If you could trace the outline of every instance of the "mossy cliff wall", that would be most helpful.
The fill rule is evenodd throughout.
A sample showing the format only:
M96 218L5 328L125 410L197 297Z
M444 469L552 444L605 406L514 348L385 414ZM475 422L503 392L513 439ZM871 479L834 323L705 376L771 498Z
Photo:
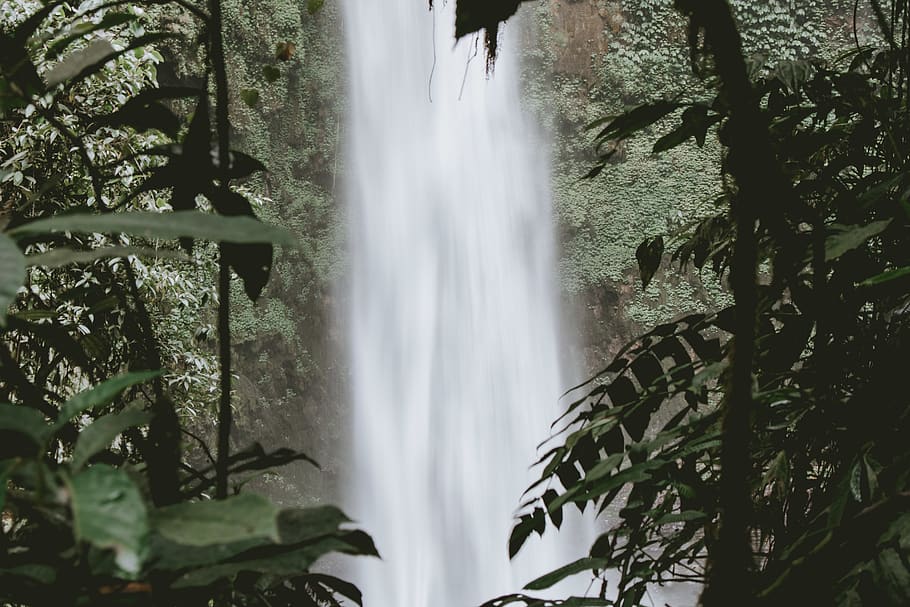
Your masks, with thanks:
M296 465L271 480L278 498L309 502L336 496L344 442L347 392L342 340L334 305L335 283L343 264L340 234L341 149L344 76L339 2L327 2L322 9L310 15L306 2L286 0L256 2L224 0L226 45L229 50L229 79L232 87L231 112L237 147L264 161L270 172L245 186L269 199L258 212L266 219L294 230L302 247L278 251L269 286L260 301L252 305L238 291L233 299L232 322L239 376L236 394L237 426L233 435L238 447L259 440L268 449L286 446L303 451L321 463L322 472L304 464ZM291 42L297 47L289 61L275 61L276 44ZM282 75L272 84L265 81L263 65L278 65ZM239 96L245 88L259 91L259 101L251 108Z
M667 122L623 144L607 169L592 181L581 178L593 164L592 134L584 128L594 120L620 112L631 105L681 94L692 99L707 95L703 85L690 74L686 24L674 10L672 0L544 0L524 6L521 25L506 30L505 35L524 34L526 98L528 105L550 129L552 140L554 200L562 243L561 270L563 292L575 317L576 343L581 345L589 370L599 366L616 348L644 327L680 314L712 308L729 301L729 296L711 273L662 271L645 291L638 279L634 251L644 238L669 233L710 210L721 189L719 162L721 151L711 135L703 149L692 143L655 156L650 149ZM832 56L852 44L853 9L850 0L733 0L733 5L740 23L748 53L764 55L770 62L809 56ZM868 18L859 24L861 30L871 27Z

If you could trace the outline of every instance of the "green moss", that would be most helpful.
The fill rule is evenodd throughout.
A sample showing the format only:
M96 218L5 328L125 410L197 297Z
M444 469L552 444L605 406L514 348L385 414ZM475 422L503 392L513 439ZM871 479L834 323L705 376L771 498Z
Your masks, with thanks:
M718 279L709 272L660 272L644 293L638 280L634 251L644 238L673 231L682 223L713 212L713 201L720 192L720 146L712 135L703 149L691 143L657 156L650 153L654 142L673 123L671 118L625 143L617 161L594 180L581 179L594 162L592 134L584 127L600 117L617 114L630 105L681 93L691 98L706 98L706 87L692 75L686 40L686 23L672 7L672 0L628 0L621 2L599 0L596 11L566 12L579 18L603 20L603 35L609 39L609 51L591 54L591 79L584 74L552 73L566 45L565 34L556 27L551 3L541 3L529 15L524 25L534 31L535 45L525 53L525 106L549 126L552 138L554 206L563 244L559 266L563 291L570 297L585 298L604 286L620 294L618 316L606 330L622 325L646 326L684 313L727 304L730 300ZM764 54L771 63L815 53L828 54L849 44L852 33L844 17L848 1L799 0L791 3L761 3L739 0L733 2L748 52ZM622 23L615 34L610 26ZM579 31L591 29L574 24Z

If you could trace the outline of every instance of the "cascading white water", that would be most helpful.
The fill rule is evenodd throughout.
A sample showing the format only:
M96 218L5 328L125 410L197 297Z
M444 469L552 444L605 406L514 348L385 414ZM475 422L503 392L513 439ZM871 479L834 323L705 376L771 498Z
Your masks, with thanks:
M350 189L350 339L354 386L354 472L349 486L354 516L374 537L384 560L360 563L357 577L370 607L469 607L520 588L531 579L568 561L567 555L552 546L533 545L510 564L506 546L520 496L533 479L528 467L557 412L561 388L553 241L548 158L538 129L521 109L515 39L505 38L493 78L486 78L483 51L469 38L454 46L454 2L437 1L434 14L428 11L426 0L344 0L344 11L350 78L349 161Z

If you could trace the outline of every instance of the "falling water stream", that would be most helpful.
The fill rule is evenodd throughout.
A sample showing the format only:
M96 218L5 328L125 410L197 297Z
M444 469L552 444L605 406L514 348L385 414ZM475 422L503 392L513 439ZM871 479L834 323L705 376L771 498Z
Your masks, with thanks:
M506 36L493 78L486 78L483 51L470 38L454 44L454 2L436 2L436 11L428 12L426 0L344 0L344 13L350 76L349 165L350 249L351 259L349 323L354 405L354 471L348 484L354 516L374 537L384 560L364 562L356 576L370 607L469 607L520 588L535 577L569 561L569 556L553 545L531 545L511 564L506 544L522 492L533 480L529 465L558 410L559 394L566 384L560 376L549 165L539 128L521 108L516 39Z

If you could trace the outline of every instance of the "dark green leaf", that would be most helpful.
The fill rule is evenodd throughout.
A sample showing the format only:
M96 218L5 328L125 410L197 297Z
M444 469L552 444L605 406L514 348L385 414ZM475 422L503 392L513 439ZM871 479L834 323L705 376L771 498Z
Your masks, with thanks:
M50 433L50 425L45 416L36 410L23 405L0 404L0 431L17 433L29 438L38 447L42 446Z
M36 564L28 564L14 567L4 568L0 568L0 578L6 576L10 576L27 579L33 582L44 585L50 585L56 582L57 574L54 568L50 565Z
M104 416L95 421L81 431L73 452L72 465L75 469L82 467L91 457L110 446L114 439L130 427L146 425L151 421L152 416L148 413L141 411L126 411L121 413Z
M161 371L144 371L140 372L127 373L106 381L93 388L77 394L67 401L62 408L55 427L59 428L69 421L88 410L102 407L110 403L126 389L163 375Z
M8 460L4 461L0 461L0 513L4 512L6 499L8 481L13 471L13 469L16 464L16 460Z
M513 559L534 530L535 525L531 515L525 515L520 518L518 523L514 527L510 535L509 544L509 557Z
M224 500L187 503L178 504L159 509L153 513L153 523L157 532L170 541L189 546L201 546L230 543L248 540L264 539L279 540L278 519L279 509L267 499L256 494L242 494Z
M66 56L53 68L45 74L45 80L48 86L52 87L74 77L87 68L99 62L105 62L111 58L116 51L107 39L97 39L84 48L78 50Z
M25 258L16 243L5 234L0 233L0 327L5 327L8 309L15 299L19 288L23 285L26 277L26 263Z
M654 238L646 240L638 247L636 254L642 281L645 288L647 287L659 267L661 263L664 251L664 241L662 236L658 236Z
M83 21L74 26L68 31L64 37L51 44L45 54L45 59L52 60L59 56L70 44L88 34L98 30L105 29L128 23L137 19L136 15L130 13L112 12L107 12L97 24L90 21Z
M641 105L617 117L608 123L606 127L598 133L596 140L619 139L624 139L653 124L684 105L680 103L663 101L650 104Z
M307 10L310 15L314 14L323 8L325 0L307 0Z
M814 72L814 68L811 62L804 60L799 60L789 61L785 60L779 62L774 72L774 77L784 84L790 92L795 92L804 84L809 80Z
M549 588L555 584L572 575L586 571L601 569L606 566L609 561L606 559L586 557L578 560L538 578L534 580L525 586L525 590L543 590Z
M264 78L269 83L273 83L279 79L281 75L280 69L278 67L271 65L264 65L262 70Z
M308 541L321 536L332 534L338 531L341 525L351 521L346 515L333 505L313 508L284 510L279 513L277 521L280 542L284 544L294 544Z
M362 594L360 590L353 584L332 576L320 574L311 574L306 577L307 582L317 583L329 589L335 594L339 594L350 599L356 604L362 607L363 603Z
M135 99L131 99L121 108L97 124L112 127L128 126L140 132L151 130L158 130L172 137L176 137L180 127L180 122L174 112L164 105L158 102L141 102Z
M862 227L850 226L832 226L834 233L826 239L826 261L835 260L847 252L863 245L871 238L880 234L887 229L891 222L890 220L874 222Z
M77 540L87 542L101 549L113 549L117 565L126 572L135 573L140 571L145 556L149 529L146 505L140 492L126 472L107 466L94 466L77 474L69 481L74 522L74 530Z
M900 268L892 269L867 279L860 283L861 286L874 286L886 283L907 277L910 273L910 266L906 266Z
M268 170L262 162L255 158L244 153L232 150L230 155L231 161L231 179L241 179L250 175L256 172L264 172Z
M272 576L290 576L304 574L314 562L323 556L330 553L361 554L360 551L342 537L330 536L298 548L290 549L271 556L246 560L236 559L230 562L190 572L178 579L174 586L180 588L207 586L219 580L235 578L240 572L251 572L266 573Z
M708 116L708 106L696 105L684 111L682 117L682 124L675 130L659 139L654 145L653 153L657 154L675 147L694 137L699 146L703 146L706 140L707 130L713 125L720 121L720 115Z
M258 90L254 89L242 89L240 92L240 96L244 103L251 108L256 106L260 99L260 94Z
M15 237L32 236L65 231L84 233L127 233L148 238L196 238L208 240L238 243L270 243L290 245L296 244L296 240L289 231L263 223L249 216L229 217L193 211L179 211L171 213L141 212L115 213L103 215L84 214L60 215L27 223L7 232Z

